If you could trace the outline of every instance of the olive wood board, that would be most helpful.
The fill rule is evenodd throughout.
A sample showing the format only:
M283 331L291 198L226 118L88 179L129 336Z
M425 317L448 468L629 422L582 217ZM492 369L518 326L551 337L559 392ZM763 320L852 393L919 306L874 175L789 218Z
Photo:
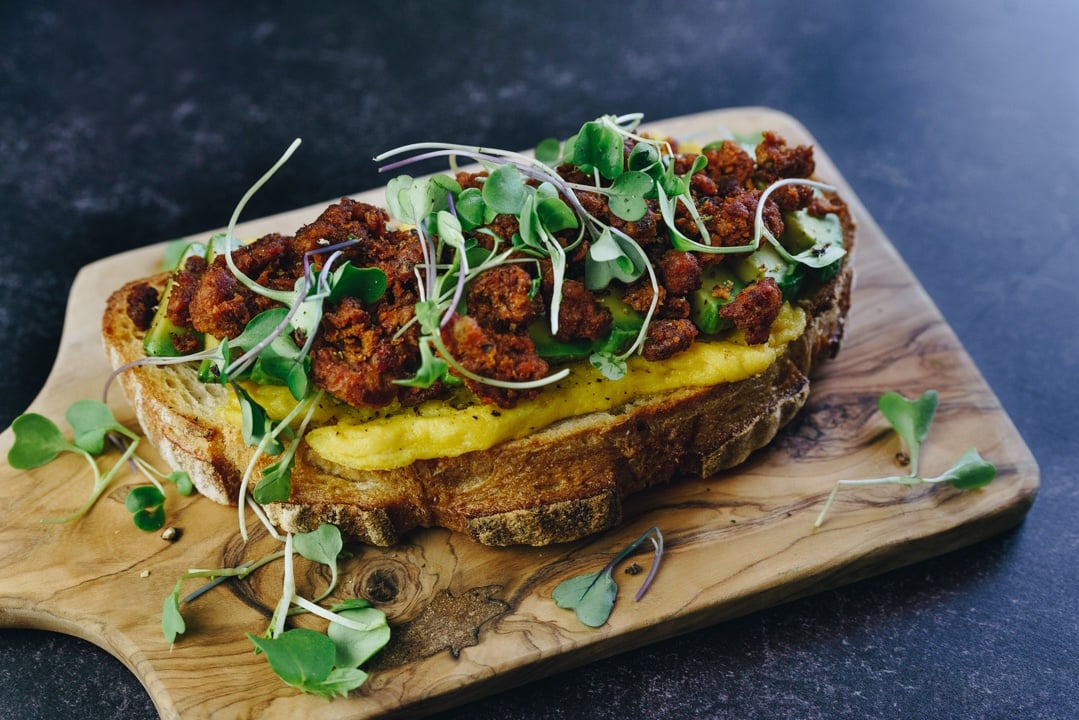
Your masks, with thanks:
M414 532L397 548L359 548L343 565L338 597L367 596L388 613L394 632L389 646L368 665L370 680L347 698L329 702L283 685L244 635L263 632L280 593L281 563L268 565L243 581L227 582L185 607L187 631L173 647L162 638L161 603L188 568L233 566L276 549L276 540L257 532L246 547L238 537L236 511L199 497L182 498L170 489L168 522L182 532L175 543L136 529L122 503L128 488L141 481L124 471L87 517L65 525L43 524L40 519L65 515L81 504L92 483L85 461L67 453L45 467L22 473L0 461L0 626L37 628L68 633L96 643L123 661L145 685L162 717L363 718L389 715L422 716L582 664L954 550L1019 524L1040 485L1037 464L1013 424L939 312L819 145L796 119L767 108L736 108L652 123L671 137L707 141L724 134L776 130L791 142L815 144L818 176L840 188L858 223L853 304L842 349L817 375L806 409L773 442L736 469L706 480L688 479L630 498L621 527L582 541L542 548L481 546L460 535L437 529ZM98 335L106 295L125 281L153 273L162 259L161 244L104 259L80 270L72 289L58 356L45 387L30 408L66 426L64 411L76 399L99 397L109 371ZM900 441L876 409L877 396L892 389L913 398L930 387L940 391L940 407L922 457L923 473L942 473L971 445L998 467L998 477L984 489L962 492L948 486L880 486L842 490L823 526L815 530L814 521L836 480L903 474ZM638 603L632 599L644 576L616 572L620 595L607 625L591 630L551 601L553 587L569 577L599 569L616 553L653 524L663 531L667 548L653 586ZM240 236L293 231L316 217L323 206L314 206L240 225ZM328 569L299 559L298 590L310 598L327 585ZM120 421L134 428L133 414L117 388L108 399ZM646 543L632 561L646 571L652 559ZM381 188L355 197L383 205ZM3 458L14 440L10 427L0 438ZM159 463L151 447L139 452ZM295 622L319 628L305 617Z

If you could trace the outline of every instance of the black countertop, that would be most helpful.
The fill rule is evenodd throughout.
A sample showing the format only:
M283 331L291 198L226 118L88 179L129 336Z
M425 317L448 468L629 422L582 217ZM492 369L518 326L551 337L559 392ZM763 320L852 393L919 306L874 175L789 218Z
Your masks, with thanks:
M548 678L439 716L445 718L536 718L838 717L1079 718L1079 532L1079 454L1074 433L1079 424L1079 282L1079 4L1071 2L732 2L512 3L242 3L9 2L0 4L0 335L7 350L0 380L0 428L25 409L42 386L57 349L67 292L78 267L116 252L224 225L238 195L295 135L306 139L302 150L248 208L247 218L286 210L383 184L369 158L382 149L431 136L517 149L550 135L564 136L597 114L642 111L652 120L727 106L766 105L801 119L824 147L943 312L1027 441L1042 469L1042 491L1022 527L958 552ZM115 658L81 640L36 630L0 630L0 718L142 718L156 715L146 692Z

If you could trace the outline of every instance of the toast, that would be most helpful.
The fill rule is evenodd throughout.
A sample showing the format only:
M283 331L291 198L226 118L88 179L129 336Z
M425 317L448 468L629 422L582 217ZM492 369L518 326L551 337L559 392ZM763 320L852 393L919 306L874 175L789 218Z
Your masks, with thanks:
M854 225L843 204L836 208L847 254L832 277L806 280L792 304L804 317L804 330L779 346L776 359L761 372L740 380L644 395L606 409L557 420L529 434L450 457L421 458L393 469L357 469L323 456L304 440L299 441L288 499L265 504L267 516L284 531L306 532L325 522L337 525L345 536L373 545L392 546L414 527L441 527L461 532L486 545L543 545L575 540L620 524L625 496L683 477L707 477L742 463L753 451L766 446L807 402L812 371L838 351L849 306L853 274ZM167 462L188 472L200 493L219 503L237 503L243 474L254 451L243 438L232 391L225 385L203 382L192 364L163 367L137 366L123 371L118 378L148 438ZM109 362L118 368L144 358L143 335L129 312L133 286L142 283L162 291L170 275L165 273L126 284L109 297L101 326ZM257 461L264 467L274 458Z

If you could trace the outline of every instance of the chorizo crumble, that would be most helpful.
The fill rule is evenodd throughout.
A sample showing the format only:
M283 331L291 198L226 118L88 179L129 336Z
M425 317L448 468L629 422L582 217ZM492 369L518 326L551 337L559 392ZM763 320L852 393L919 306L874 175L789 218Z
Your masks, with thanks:
M395 228L385 210L344 197L291 236L269 234L232 252L237 268L264 287L289 290L304 271L304 252L333 243L354 240L342 253L356 267L377 267L385 273L388 287L382 298L366 306L351 296L327 305L310 353L312 382L348 405L379 408L395 401L408 405L439 394L440 383L425 389L398 385L393 380L413 376L420 362L420 332L414 306L421 298L417 268L424 263L424 252L415 230ZM459 365L480 376L506 381L535 380L548 374L551 365L539 352L529 328L544 320L552 301L553 272L550 260L521 255L520 260L486 270L468 285L459 308L441 326L441 339ZM815 169L811 146L790 147L774 133L766 132L752 156L734 140L704 148L707 163L688 180L702 223L698 223L684 205L676 205L675 227L689 239L712 247L746 245L753 240L755 215L764 189L778 179L811 177ZM648 360L662 360L688 348L701 333L690 319L688 295L699 290L708 267L737 262L749 252L721 254L673 249L656 199L649 199L641 219L628 223L611 212L606 195L576 189L579 204L599 220L625 233L640 245L656 269L659 300L640 352ZM277 304L240 284L219 255L211 263L194 256L176 271L167 306L168 319L177 326L221 338L235 338L255 315ZM612 333L612 311L603 296L614 294L620 302L641 314L649 310L655 293L649 281L617 282L600 292L589 291L583 279L587 241L571 249L562 283L556 342L596 341ZM773 278L767 277L748 284L719 312L754 345L766 341L783 302L783 293ZM784 214L804 209L816 216L837 211L843 201L814 193L808 186L791 184L770 193L762 214L766 227L777 237L784 231ZM491 385L458 376L481 401L507 407L540 392ZM501 214L464 235L479 246L490 247L493 235L508 241L519 230L516 216ZM149 285L134 287L128 304L133 321L143 330L150 325L158 298ZM482 188L489 174L457 172L456 179L462 188ZM570 182L593 182L573 164L560 164L558 174ZM674 171L687 174L698 154L674 152ZM571 245L577 231L562 231L554 235L563 246ZM730 296L730 288L718 285L711 296ZM449 247L439 262L452 262ZM317 269L323 260L317 255L312 262ZM627 157L635 143L626 141Z

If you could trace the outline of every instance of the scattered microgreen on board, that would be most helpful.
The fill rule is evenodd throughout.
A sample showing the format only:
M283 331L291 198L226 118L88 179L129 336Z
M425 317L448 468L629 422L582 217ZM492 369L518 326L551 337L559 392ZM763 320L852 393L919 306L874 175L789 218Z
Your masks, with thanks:
M910 458L910 471L908 475L877 478L837 481L813 526L820 527L840 488L895 484L911 487L918 484L933 484L948 483L960 490L972 490L989 484L996 477L996 467L982 458L975 448L969 448L953 466L938 476L928 477L918 475L920 452L938 407L939 397L935 390L929 390L915 400L910 400L894 392L885 393L878 399L878 408L902 440Z
M332 593L337 584L339 559L344 549L341 533L335 525L323 524L312 532L287 535L284 549L234 568L210 569L192 569L179 578L163 604L161 624L164 637L171 645L188 630L182 611L183 605L195 600L209 590L229 579L241 580L262 566L277 560L285 561L285 579L281 597L267 630L261 635L246 633L256 652L265 656L271 668L285 683L302 691L329 698L346 695L363 684L369 676L360 667L387 644L392 634L385 614L365 599L353 598L326 608L317 604ZM293 570L294 553L310 561L330 566L332 574L330 585L316 598L310 601L296 592ZM297 613L310 612L330 621L325 633L301 627L286 629L287 617ZM209 582L186 597L180 597L184 581L195 578L210 578Z
M573 577L559 584L552 593L552 598L558 607L574 610L579 621L589 627L600 627L607 622L616 602L618 589L613 577L613 570L646 540L651 539L654 547L654 559L649 573L635 597L635 601L639 601L649 587L658 570L663 551L663 535L657 527L651 527L614 557L599 571Z
M178 471L165 476L134 454L140 443L140 437L116 421L111 409L100 401L85 399L74 402L65 413L74 439L70 441L53 421L37 413L27 413L16 418L12 425L15 441L8 453L8 462L13 468L28 470L48 464L65 452L77 454L86 460L92 471L94 482L89 497L77 510L63 517L44 519L48 523L62 523L76 520L88 512L108 488L118 472L129 460L151 481L152 485L141 485L129 491L125 504L132 516L134 525L143 531L159 530L165 523L165 491L157 478L163 478L174 483L182 494L189 494L194 490L186 473ZM95 458L105 452L106 439L111 437L122 453L104 474Z

